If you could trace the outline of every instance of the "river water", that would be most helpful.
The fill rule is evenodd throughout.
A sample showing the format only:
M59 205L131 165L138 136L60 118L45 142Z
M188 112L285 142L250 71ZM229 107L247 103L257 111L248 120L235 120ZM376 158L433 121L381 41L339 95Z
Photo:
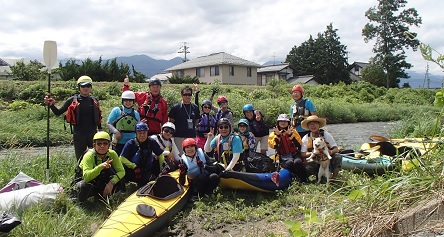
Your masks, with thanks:
M396 122L365 122L363 123L333 124L329 124L324 127L324 129L332 134L339 147L346 149L358 149L362 143L369 142L369 137L372 135L388 136L389 131L396 126ZM21 155L19 156L25 155L30 158L40 155L46 155L46 147L30 147L28 148L10 149L4 150L0 150L0 159L8 156ZM66 155L68 154L74 157L74 151L73 146L50 147L50 154L59 153ZM269 147L268 155L274 154L274 150Z

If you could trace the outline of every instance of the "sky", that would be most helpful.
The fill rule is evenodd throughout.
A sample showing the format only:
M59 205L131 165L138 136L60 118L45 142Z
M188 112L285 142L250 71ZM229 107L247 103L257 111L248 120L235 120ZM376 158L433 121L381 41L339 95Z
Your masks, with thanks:
M122 56L127 56L144 54L156 59L168 59L185 56L179 52L185 41L189 51L186 58L191 59L213 53L224 52L261 64L269 61L282 62L294 46L298 46L309 38L325 31L327 26L332 23L343 45L347 46L349 62L367 62L373 55L372 50L374 42L365 43L362 34L363 26L370 21L365 16L365 11L378 4L377 0L299 0L295 1L281 0L161 0L136 0L132 1L120 0L53 0L22 0L18 1L0 0L1 9L0 20L0 58L12 59L17 58L42 60L43 56L43 45L45 40L52 40L57 42L58 59L74 58L83 60L87 58L97 59L101 56L106 59ZM411 31L418 33L418 38L423 42L430 45L439 52L444 53L444 22L441 15L444 8L444 1L436 0L409 0L405 8L415 8L424 21L420 27L410 27ZM407 49L407 61L415 65L411 70L425 73L426 63L420 53ZM429 63L430 73L444 75L443 70L433 63Z

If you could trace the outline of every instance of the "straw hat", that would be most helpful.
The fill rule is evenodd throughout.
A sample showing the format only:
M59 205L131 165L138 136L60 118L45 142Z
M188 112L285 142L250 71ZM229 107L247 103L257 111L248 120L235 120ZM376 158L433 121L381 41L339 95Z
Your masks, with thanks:
M308 123L313 122L318 122L320 128L324 127L326 124L326 119L317 117L316 115L312 115L303 120L301 124L301 127L306 130L309 130L308 125Z

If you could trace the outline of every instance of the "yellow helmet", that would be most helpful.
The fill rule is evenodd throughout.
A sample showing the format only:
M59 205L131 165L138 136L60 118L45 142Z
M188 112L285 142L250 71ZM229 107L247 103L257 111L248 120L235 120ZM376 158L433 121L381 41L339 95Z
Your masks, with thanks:
M98 140L106 140L110 141L111 139L110 140L110 136L107 132L101 131L100 131L96 133L93 138L93 141Z
M77 81L78 86L83 86L88 84L92 85L92 79L88 76L81 76Z

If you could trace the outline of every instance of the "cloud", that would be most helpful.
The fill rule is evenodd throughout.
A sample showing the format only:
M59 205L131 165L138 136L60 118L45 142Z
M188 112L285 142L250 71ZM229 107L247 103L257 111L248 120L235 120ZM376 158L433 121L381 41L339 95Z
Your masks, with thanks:
M182 55L177 53L185 41L191 53L186 56L193 58L223 51L259 63L275 59L283 60L294 46L298 46L309 38L325 31L327 25L333 23L342 44L347 46L349 61L368 61L372 54L373 42L365 43L362 36L362 29L368 21L363 14L367 9L378 4L376 0L367 1L355 0L302 0L298 1L270 0L258 0L254 1L240 0L212 1L191 0L187 1L179 0L147 1L142 0L128 1L99 0L57 1L44 0L40 1L25 0L21 1L2 1L2 12L0 22L8 22L0 25L0 58L20 58L41 59L44 40L57 40L59 58L111 58L117 56L128 56L138 54L146 54L157 59L170 59ZM421 40L433 46L440 52L444 52L441 40L444 29L438 9L444 9L444 4L441 0L431 4L424 0L410 0L406 7L415 7L423 20L423 25L417 29L413 29ZM415 70L423 70L425 63L419 53L408 52L408 61L415 64ZM443 71L434 67L434 71Z

